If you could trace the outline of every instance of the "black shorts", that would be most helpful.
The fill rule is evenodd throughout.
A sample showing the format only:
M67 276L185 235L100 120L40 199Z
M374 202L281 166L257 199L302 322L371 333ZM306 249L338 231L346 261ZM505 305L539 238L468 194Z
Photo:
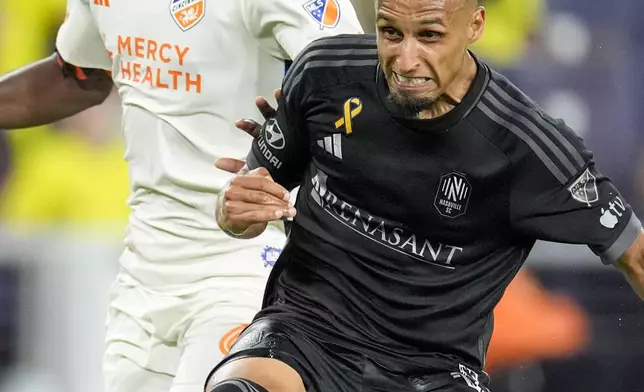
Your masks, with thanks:
M212 372L211 375L224 365L238 359L255 357L277 359L295 369L303 379L307 392L488 392L486 375L475 372L460 364L454 364L453 371L435 372L424 374L420 372L400 372L387 368L343 343L338 341L315 339L298 332L283 322L267 318L263 318L255 321L245 329L232 347L228 356L223 359Z

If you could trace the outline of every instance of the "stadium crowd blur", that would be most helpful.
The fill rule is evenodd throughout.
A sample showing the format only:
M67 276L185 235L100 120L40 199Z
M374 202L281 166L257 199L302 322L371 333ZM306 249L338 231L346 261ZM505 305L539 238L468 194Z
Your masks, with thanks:
M114 94L104 105L47 127L0 133L0 387L0 391L72 391L101 390L100 370L103 316L110 282L116 271L121 238L127 219L128 181L119 126L119 101ZM644 211L644 73L644 33L639 20L644 11L642 0L623 0L617 3L579 0L484 0L489 20L483 40L472 48L474 52L504 73L554 117L561 117L585 139L602 171L611 177L642 218ZM523 392L644 392L639 376L644 375L644 312L641 305L616 272L604 266L587 249L540 243L526 267L510 287L496 311L496 329L490 349L487 369L492 375L494 392ZM53 52L55 33L65 14L65 0L0 0L0 70L2 74ZM354 0L366 30L373 30L373 0Z

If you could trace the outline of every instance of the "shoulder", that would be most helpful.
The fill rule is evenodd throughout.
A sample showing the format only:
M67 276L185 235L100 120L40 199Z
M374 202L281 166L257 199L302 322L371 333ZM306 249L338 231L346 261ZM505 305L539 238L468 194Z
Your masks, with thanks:
M546 169L562 184L567 182L581 171L592 157L592 153L586 148L582 139L560 119L553 119L540 108L537 103L501 74L491 70L491 77L488 85L477 106L482 115L480 118L483 124L478 128L503 151L515 165L522 166L527 164L540 166Z
M378 56L375 36L362 34L344 34L317 39L309 44L295 59L284 80L283 87L283 94L289 102L293 96L303 100L309 95L317 91L331 87L367 79L373 80L378 63Z

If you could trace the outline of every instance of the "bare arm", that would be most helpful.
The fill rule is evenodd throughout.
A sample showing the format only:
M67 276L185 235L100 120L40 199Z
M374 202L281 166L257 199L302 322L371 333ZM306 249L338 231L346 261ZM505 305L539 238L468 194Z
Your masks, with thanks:
M0 77L0 129L17 129L46 124L66 118L103 102L109 94L113 85L112 81L107 72L99 70L90 74L79 77L75 75L64 75L62 67L58 62L58 56L55 54L47 58L24 67Z
M624 254L619 260L616 265L619 270L623 273L630 284L642 300L644 301L644 233L641 233L638 237L635 242Z

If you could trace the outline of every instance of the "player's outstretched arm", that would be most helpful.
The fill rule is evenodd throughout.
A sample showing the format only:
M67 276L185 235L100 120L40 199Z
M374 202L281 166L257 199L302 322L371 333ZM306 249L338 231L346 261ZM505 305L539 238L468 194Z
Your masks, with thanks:
M644 231L638 237L635 242L616 263L616 267L623 273L630 284L642 300L644 301Z
M103 102L109 94L113 85L112 80L106 72L100 70L88 75L84 75L80 78L75 75L64 76L63 67L59 62L58 55L55 54L47 58L24 67L0 77L0 129L17 129L46 124L66 118Z

